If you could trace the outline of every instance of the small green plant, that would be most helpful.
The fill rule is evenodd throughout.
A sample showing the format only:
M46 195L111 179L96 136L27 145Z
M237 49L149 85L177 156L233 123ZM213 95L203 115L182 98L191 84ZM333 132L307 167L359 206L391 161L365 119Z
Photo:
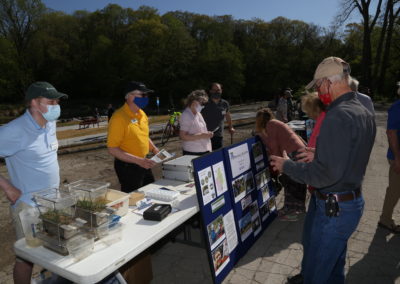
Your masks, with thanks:
M81 200L78 200L76 204L76 207L91 211L95 212L99 212L105 209L107 201L105 199L101 198L95 200L94 201L85 199Z
M64 224L62 225L70 224L72 221L72 217L64 212L59 210L57 210L53 209L55 210L50 210L42 214L41 215L42 219L46 220L59 224Z

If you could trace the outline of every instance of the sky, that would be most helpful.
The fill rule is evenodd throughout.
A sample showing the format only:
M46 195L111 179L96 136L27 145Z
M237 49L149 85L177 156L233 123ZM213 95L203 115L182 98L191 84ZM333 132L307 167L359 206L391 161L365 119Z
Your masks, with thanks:
M329 27L339 10L339 0L121 0L117 1L95 0L41 0L49 8L67 13L72 13L77 10L86 10L90 12L101 9L111 3L117 4L122 7L136 9L143 5L149 6L157 9L160 15L170 11L185 11L212 16L217 15L232 15L236 20L241 19L249 20L255 18L259 18L268 21L280 16L294 20L298 20L324 27Z

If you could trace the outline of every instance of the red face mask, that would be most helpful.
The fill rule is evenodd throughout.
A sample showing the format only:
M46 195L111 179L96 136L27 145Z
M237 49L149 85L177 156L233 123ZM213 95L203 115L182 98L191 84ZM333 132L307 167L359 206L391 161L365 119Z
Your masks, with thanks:
M324 105L328 106L332 101L331 97L329 93L326 93L322 94L318 93L318 95L321 101Z

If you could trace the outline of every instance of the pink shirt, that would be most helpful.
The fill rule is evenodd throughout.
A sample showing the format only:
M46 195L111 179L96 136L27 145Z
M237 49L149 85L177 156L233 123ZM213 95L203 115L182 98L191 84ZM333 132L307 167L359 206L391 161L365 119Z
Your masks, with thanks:
M206 124L201 113L193 114L190 108L186 108L183 112L180 117L180 130L187 132L190 135L201 133L205 133L208 132ZM211 141L208 137L207 139L201 139L190 141L182 141L182 146L183 150L190 152L204 152L212 150L211 145Z
M321 112L316 121L316 123L311 134L310 139L308 143L308 147L316 148L316 144L317 138L319 134L322 123L325 117L326 113L324 110L323 112Z

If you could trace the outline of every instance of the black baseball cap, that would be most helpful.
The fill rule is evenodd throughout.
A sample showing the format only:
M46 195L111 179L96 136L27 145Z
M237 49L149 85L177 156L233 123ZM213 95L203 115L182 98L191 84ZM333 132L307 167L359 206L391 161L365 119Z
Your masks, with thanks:
M136 90L140 91L144 93L148 93L155 92L152 90L147 88L143 83L134 81L129 81L125 89L125 94L127 94Z
M50 99L58 99L62 97L64 97L69 98L66 94L58 92L54 86L47 82L39 82L41 81L33 83L29 86L27 90L25 95L25 99L28 100L34 99L40 97L44 97Z

